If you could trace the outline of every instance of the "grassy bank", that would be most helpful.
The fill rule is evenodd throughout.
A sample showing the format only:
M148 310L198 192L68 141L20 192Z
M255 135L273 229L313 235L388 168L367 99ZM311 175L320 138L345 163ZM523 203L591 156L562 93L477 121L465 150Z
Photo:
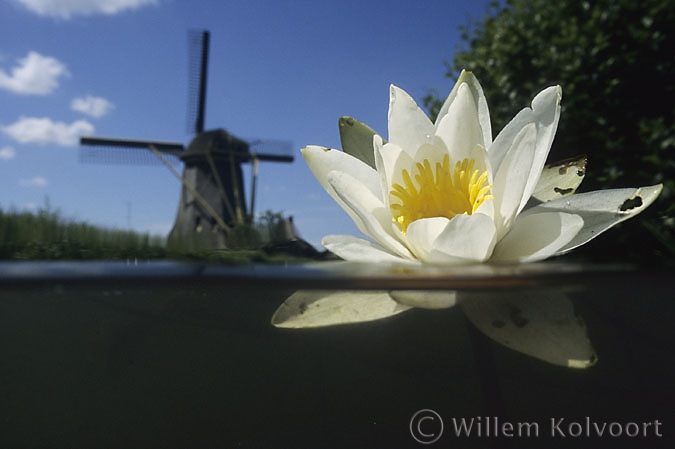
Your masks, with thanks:
M0 259L28 260L33 259L92 259L163 258L167 256L164 238L148 234L116 229L107 229L80 222L62 219L58 212L42 209L36 213L11 211L5 212L0 209Z

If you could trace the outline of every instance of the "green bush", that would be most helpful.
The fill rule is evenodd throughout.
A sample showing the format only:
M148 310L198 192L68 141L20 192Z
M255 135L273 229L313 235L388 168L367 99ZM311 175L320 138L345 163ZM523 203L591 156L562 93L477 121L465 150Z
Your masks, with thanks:
M508 0L492 3L488 15L461 30L465 48L455 53L446 75L455 80L461 69L473 70L483 87L489 104L495 134L522 108L528 105L535 94L547 86L558 84L563 88L562 114L550 158L554 161L586 153L589 158L587 175L580 190L643 186L664 183L664 189L658 201L639 218L623 224L583 250L586 257L596 260L624 260L653 265L673 264L675 257L675 158L673 152L675 145L675 67L673 31L675 20L675 2L668 0L599 0L594 2L574 0ZM436 114L442 101L431 92L424 100L431 114Z

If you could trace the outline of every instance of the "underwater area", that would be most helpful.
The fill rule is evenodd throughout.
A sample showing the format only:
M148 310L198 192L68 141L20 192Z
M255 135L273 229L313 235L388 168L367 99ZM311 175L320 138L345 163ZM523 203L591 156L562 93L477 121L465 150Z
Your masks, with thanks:
M493 448L561 448L576 447L649 448L672 447L673 363L673 278L666 273L619 267L549 263L491 273L399 272L384 267L363 269L328 262L302 265L254 265L232 266L165 261L159 262L0 262L0 448L171 448L175 447L226 448L360 448L423 447L436 437L431 447ZM415 309L378 321L309 329L280 329L269 323L274 312L294 291L299 290L394 290L479 292L484 295L536 295L564 291L584 324L598 360L590 368L575 369L548 363L499 345L474 328L459 306L440 310ZM426 421L418 412L432 413Z

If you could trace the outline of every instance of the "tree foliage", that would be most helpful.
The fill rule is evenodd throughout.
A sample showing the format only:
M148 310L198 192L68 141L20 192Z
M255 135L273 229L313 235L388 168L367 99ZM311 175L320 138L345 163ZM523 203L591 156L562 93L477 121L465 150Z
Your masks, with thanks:
M549 161L554 161L580 154L589 155L588 175L582 186L584 190L637 186L664 183L662 196L647 214L644 227L631 225L628 233L613 233L623 243L645 246L644 234L649 234L651 252L673 257L675 228L673 197L675 193L675 159L672 154L675 144L675 58L673 36L675 4L672 0L599 0L594 2L575 0L506 0L492 3L488 14L481 20L461 29L466 48L455 53L452 63L448 63L448 77L456 79L461 69L473 70L483 87L490 107L495 134L542 89L558 83L563 89L562 115ZM439 110L440 100L431 94L424 100L432 115Z

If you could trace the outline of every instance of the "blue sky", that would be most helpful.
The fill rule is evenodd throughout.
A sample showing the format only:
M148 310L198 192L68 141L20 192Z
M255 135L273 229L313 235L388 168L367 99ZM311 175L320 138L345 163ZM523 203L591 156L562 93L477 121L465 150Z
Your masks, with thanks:
M352 115L387 136L388 84L397 84L419 100L431 89L449 93L454 81L445 77L445 63L461 44L458 27L486 13L488 0L357 0L329 1L195 0L0 0L0 208L22 210L44 206L45 199L66 218L112 227L167 234L174 221L181 185L164 166L80 164L77 141L80 134L182 142L187 144L192 136L187 131L187 31L194 28L212 31L205 129L223 128L240 137L290 140L297 157L293 164L261 163L255 210L281 211L292 216L302 237L318 247L322 235L338 233L359 234L347 216L317 184L298 151L309 143L339 148L338 117ZM244 166L247 177L251 166Z

